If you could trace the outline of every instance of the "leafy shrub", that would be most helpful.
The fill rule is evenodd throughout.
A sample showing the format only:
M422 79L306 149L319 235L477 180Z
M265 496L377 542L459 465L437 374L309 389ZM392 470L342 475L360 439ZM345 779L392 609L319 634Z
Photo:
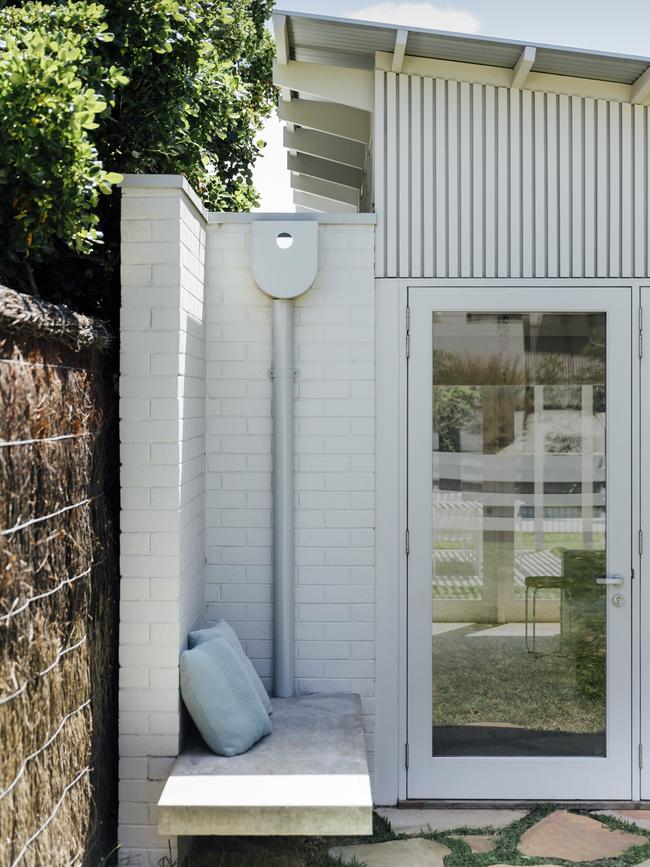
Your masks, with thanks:
M604 707L605 701L606 677L606 590L594 580L605 573L606 565L605 550L564 550L563 555L563 573L567 582L568 651L575 665L576 684L582 696L597 703L600 709Z
M265 23L274 4L267 0L139 0L112 0L104 6L79 0L40 1L0 0L0 140L9 144L0 155L0 280L10 278L16 288L26 289L19 267L24 261L33 288L32 266L42 295L53 301L68 303L77 310L116 321L119 302L119 196L103 196L122 172L184 174L211 210L247 210L259 202L252 181L252 166L260 150L259 127L273 107L275 90L272 81L273 42ZM101 239L104 247L88 255Z
M98 127L97 116L106 112L116 87L128 81L119 68L103 64L97 48L111 39L102 6L81 1L57 5L29 2L22 6L0 10L0 119L2 143L0 150L0 248L3 254L0 269L5 274L25 262L31 275L31 263L42 261L51 255L57 238L79 253L88 253L100 240L96 207L100 193L108 193L121 176L104 170L91 136Z
M122 91L110 116L97 132L98 147L106 162L120 171L139 173L177 173L185 175L208 206L215 210L246 210L258 203L251 179L251 169L259 150L258 137L261 120L270 113L276 93L272 83L273 42L265 24L273 5L271 0L187 0L111 0L107 19L116 39L104 47L106 63L123 67L131 82Z

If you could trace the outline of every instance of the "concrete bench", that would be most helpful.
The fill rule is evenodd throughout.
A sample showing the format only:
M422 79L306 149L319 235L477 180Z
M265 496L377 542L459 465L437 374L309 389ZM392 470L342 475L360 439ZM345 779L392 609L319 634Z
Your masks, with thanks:
M359 696L347 694L313 694L284 699L273 699L273 733L242 755L228 758L215 755L201 742L188 747L177 758L158 803L158 829L161 834L184 836L203 835L318 836L363 835L372 833L372 801L364 738L361 725Z

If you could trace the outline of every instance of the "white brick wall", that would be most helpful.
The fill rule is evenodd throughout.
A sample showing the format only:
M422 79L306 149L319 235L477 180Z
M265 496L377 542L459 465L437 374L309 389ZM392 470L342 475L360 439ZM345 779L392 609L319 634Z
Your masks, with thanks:
M156 833L156 802L183 738L177 662L191 626L224 617L231 622L268 687L272 689L271 458L271 302L256 288L250 270L250 219L207 216L184 180L165 177L127 177L123 192L122 227L121 439L122 477L120 679L120 843L129 863L153 867L167 850L167 841ZM296 672L300 691L353 691L361 693L369 752L372 758L374 675L374 224L351 222L319 223L320 267L314 287L296 303L296 360L300 373L296 383Z
M165 179L128 178L123 191L122 226L122 289L120 407L122 512L121 517L120 740L120 852L133 863L154 865L167 850L167 840L157 835L155 805L182 739L178 675L179 652L192 625L202 619L204 604L205 494L205 353L204 314L205 217L190 190L182 187L178 178L167 179L168 186L142 186Z
M356 691L362 695L369 750L372 754L374 646L374 226L352 223L319 226L320 269L313 288L296 303L296 362L300 373L296 382L296 672L300 691ZM271 303L255 286L250 270L249 224L228 222L209 225L206 286L207 400L206 602L209 621L224 617L232 623L268 688L272 687L271 414Z

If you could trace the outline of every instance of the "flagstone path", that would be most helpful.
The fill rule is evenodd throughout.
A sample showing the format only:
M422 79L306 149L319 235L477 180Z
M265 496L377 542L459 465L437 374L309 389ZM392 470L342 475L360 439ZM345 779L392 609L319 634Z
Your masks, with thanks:
M524 833L520 840L517 848L521 854L533 857L549 857L562 859L573 862L582 862L605 858L616 858L634 846L643 846L648 842L646 837L624 831L609 828L597 820L588 816L561 811L555 811L541 820Z
M443 857L451 853L449 848L437 842L420 838L412 838L403 840L392 841L374 844L365 844L330 848L330 855L341 858L345 864L355 863L360 864L364 863L369 867L397 867L403 865L407 867L444 867Z
M370 867L510 867L529 864L534 867L566 867L570 864L595 867L607 859L607 867L650 867L650 810L622 810L600 811L589 814L559 810L548 812L542 807L531 812L511 810L415 810L381 809L377 811L390 825L390 831L382 832L383 842L353 844L331 848L328 853L345 863ZM386 841L391 832L396 839Z
M490 809L472 810L442 809L413 809L379 808L376 812L390 822L392 830L396 833L412 834L425 833L429 831L451 831L455 829L467 827L476 828L503 828L526 816L526 811Z

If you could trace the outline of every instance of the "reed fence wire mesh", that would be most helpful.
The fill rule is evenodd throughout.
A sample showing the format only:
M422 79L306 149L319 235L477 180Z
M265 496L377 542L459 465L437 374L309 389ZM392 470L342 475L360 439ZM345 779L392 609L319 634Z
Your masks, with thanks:
M102 864L115 839L117 690L116 625L118 574L112 503L118 469L115 457L115 393L105 326L61 308L31 299L0 287L0 865L11 867L51 867Z

